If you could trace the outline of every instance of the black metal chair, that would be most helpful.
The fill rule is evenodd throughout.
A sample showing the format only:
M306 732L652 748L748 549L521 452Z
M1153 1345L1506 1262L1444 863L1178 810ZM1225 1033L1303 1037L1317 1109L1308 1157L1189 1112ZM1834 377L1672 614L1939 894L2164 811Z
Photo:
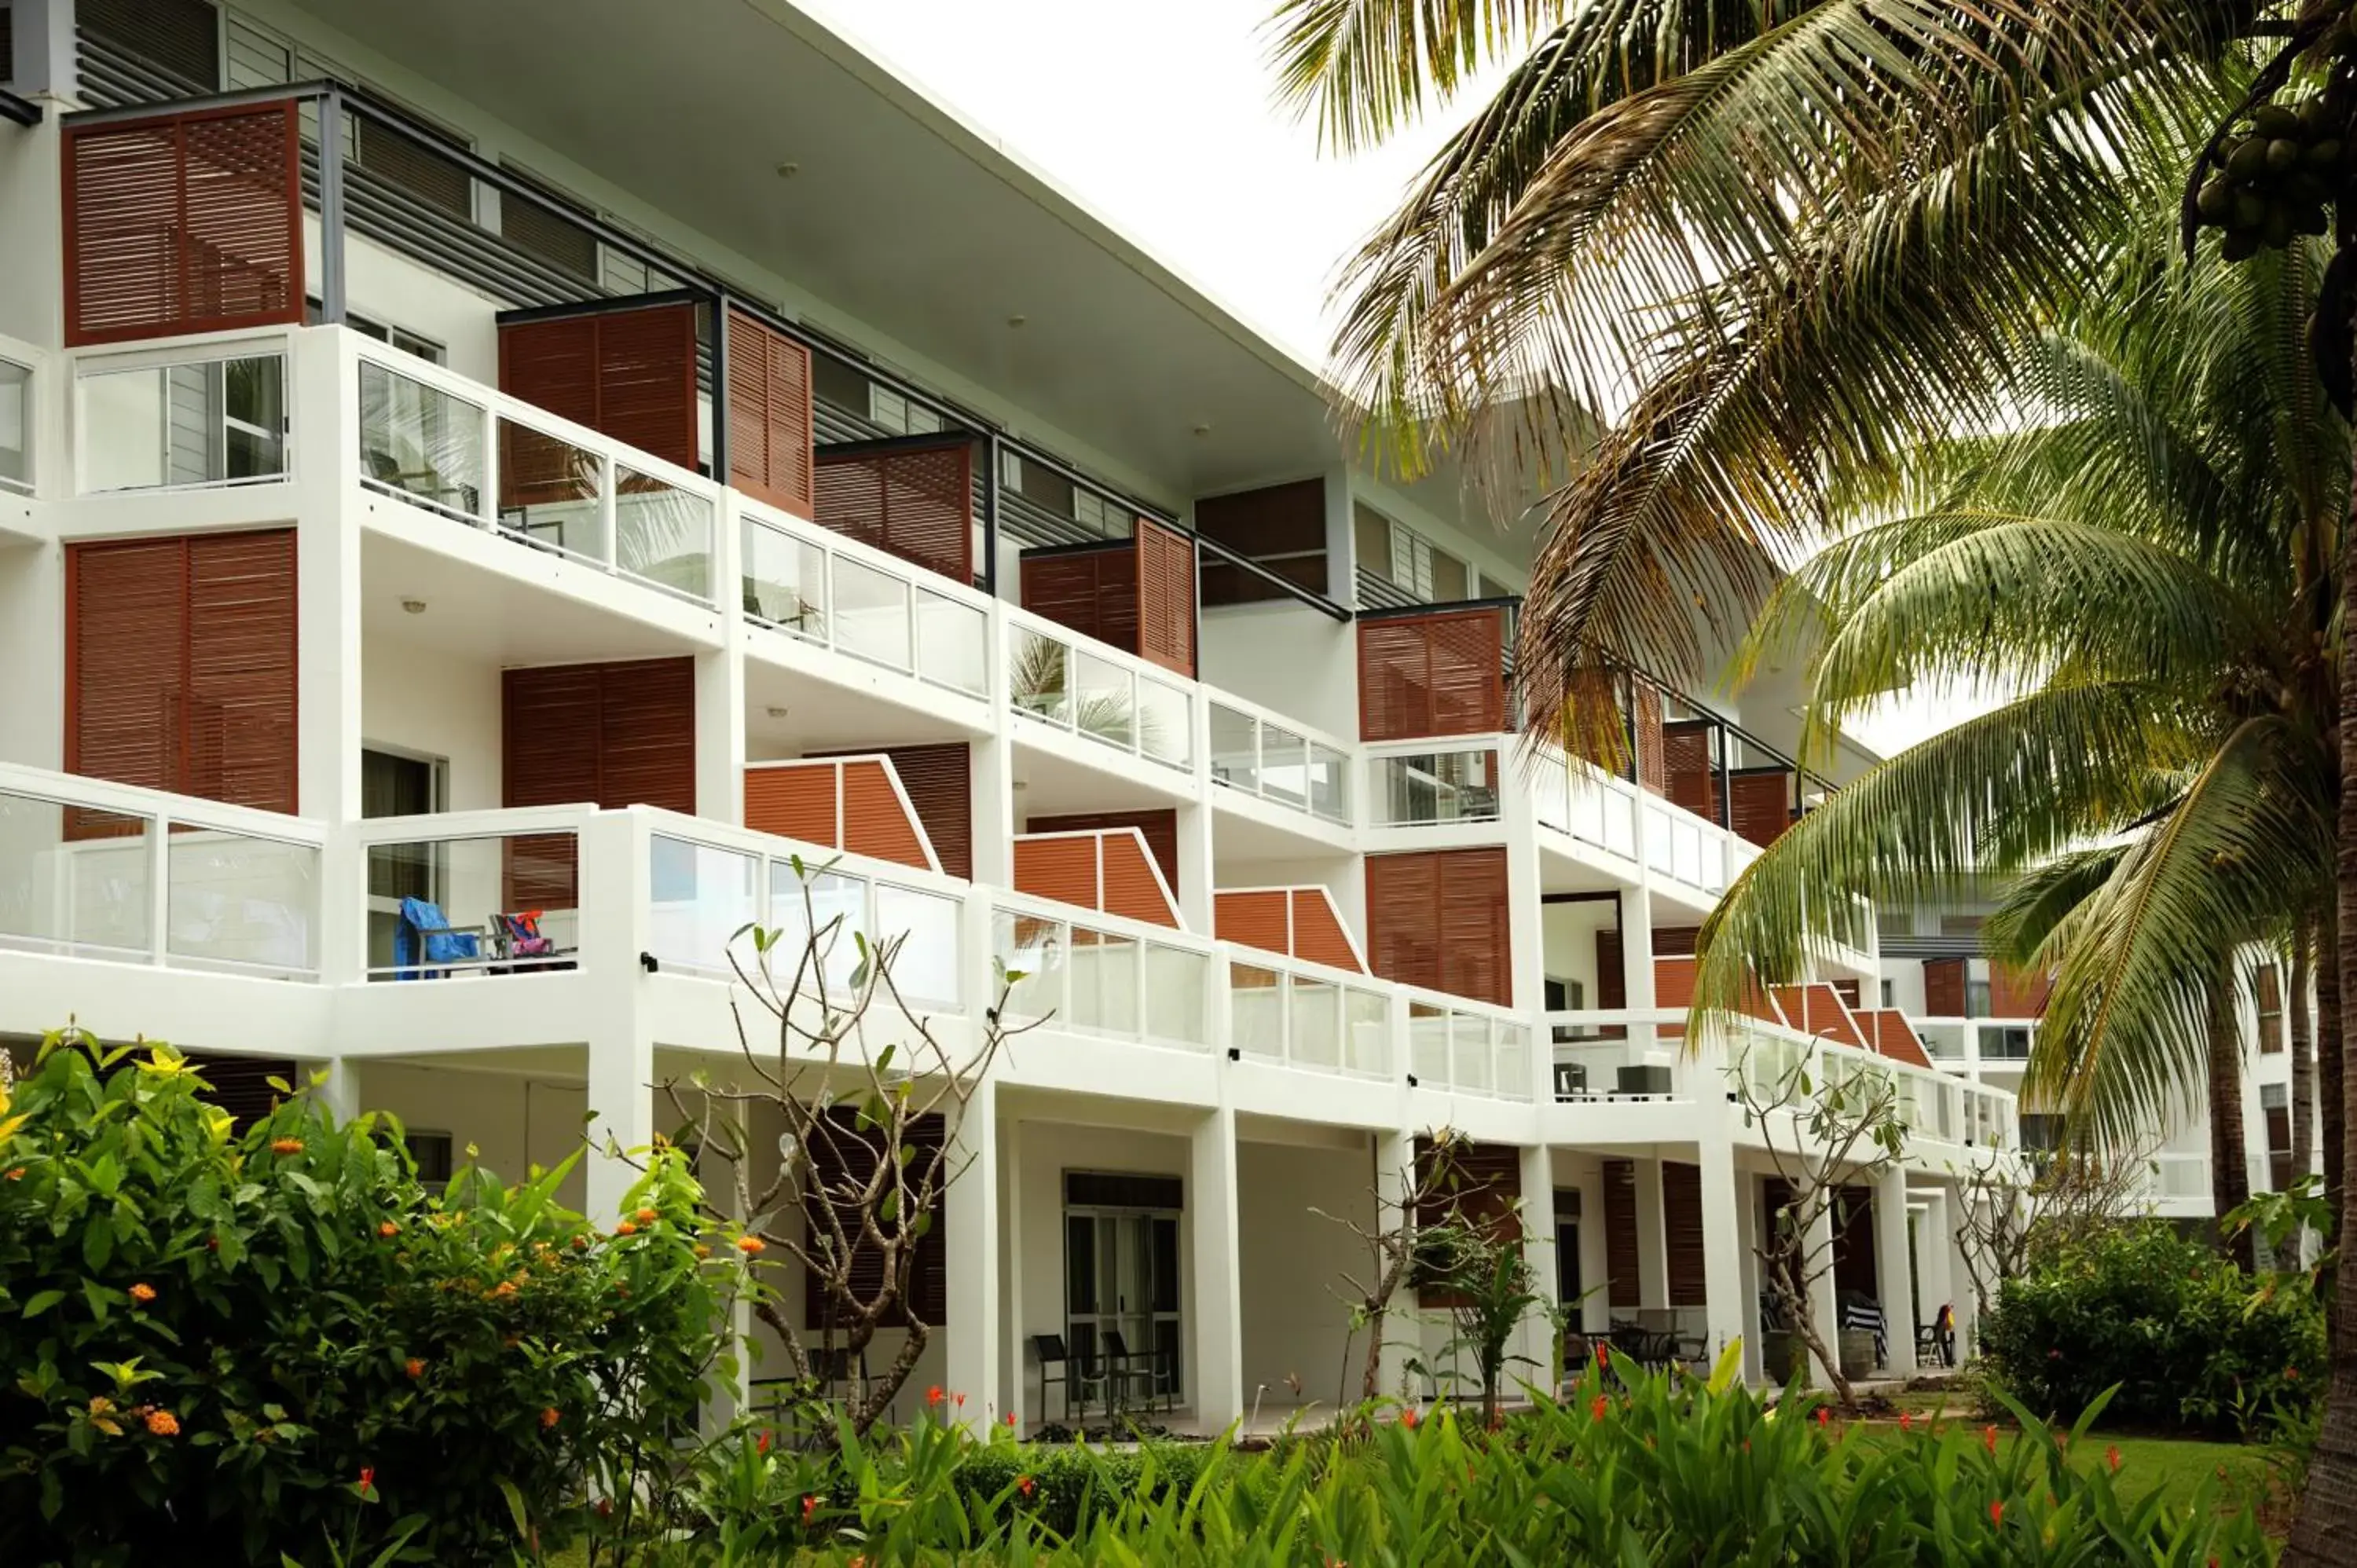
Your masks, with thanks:
M1056 1334L1039 1334L1030 1337L1034 1354L1039 1364L1039 1415L1043 1420L1048 1413L1047 1389L1052 1382L1064 1389L1064 1418L1069 1421L1072 1411L1071 1359L1063 1337ZM1058 1375L1051 1378L1049 1371L1051 1367L1058 1369Z
M1142 1382L1146 1396L1145 1407L1153 1409L1157 1394L1170 1395L1168 1380L1161 1375L1162 1354L1157 1348L1136 1353L1127 1348L1122 1332L1107 1328L1103 1334L1108 1406L1127 1409L1129 1391ZM1169 1408L1175 1408L1175 1395L1171 1396Z

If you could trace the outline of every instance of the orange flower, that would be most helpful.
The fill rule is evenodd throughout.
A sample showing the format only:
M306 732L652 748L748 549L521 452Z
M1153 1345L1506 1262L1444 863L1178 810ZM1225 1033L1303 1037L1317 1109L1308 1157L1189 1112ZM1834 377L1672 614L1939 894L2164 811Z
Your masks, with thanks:
M170 1412L159 1409L152 1412L147 1415L145 1422L146 1428L153 1434L165 1437L176 1436L180 1429L176 1418Z
M659 1219L658 1211L651 1208L640 1208L635 1214L635 1218L641 1225L651 1225Z
M547 1407L542 1411L540 1420L544 1429L553 1429L558 1423L560 1419L559 1412L554 1407Z
M819 1498L813 1494L804 1495L802 1501L802 1523L806 1527L810 1525L819 1505Z
M1996 1428L1992 1424L1985 1427L1984 1435L1984 1444L1986 1451L1992 1456L1996 1455L1997 1445Z
M925 1395L928 1405L937 1407L942 1403L944 1397L943 1391L940 1385L933 1385L929 1387Z
M2115 1444L2106 1448L2106 1461L2109 1467L2115 1474L2121 1467L2122 1460L2121 1450Z
M763 1429L757 1434L756 1446L758 1454L765 1455L769 1452L772 1440L772 1434L769 1429Z
M1590 1406L1591 1421L1595 1423L1601 1423L1605 1418L1609 1409L1609 1399L1604 1394L1597 1394L1591 1401Z
M1902 1433L1911 1432L1912 1423L1911 1412L1902 1412L1900 1418L1900 1425Z
M115 1408L112 1400L105 1396L102 1395L93 1397L88 1403L89 1413L94 1416L108 1414Z
M20 1181L26 1174L26 1167L20 1165L7 1170L5 1178L9 1181Z
M765 1251L767 1243L762 1238L757 1235L746 1235L738 1238L735 1243L736 1248L748 1256L757 1255Z
M1420 1419L1417 1412L1413 1406L1403 1409L1399 1417L1399 1425L1413 1430L1417 1426Z
M373 1467L364 1466L360 1470L357 1484L359 1489L365 1497L372 1492L375 1473Z
M301 1153L305 1147L303 1141L293 1137L281 1137L272 1141L269 1146L272 1153L283 1155L290 1155Z
M2287 1366L2283 1374L2286 1380L2298 1381L2300 1375L2298 1369L2296 1366Z
M394 1222L389 1219L381 1223L377 1230L380 1238L390 1239L399 1234L399 1226Z
M1028 1474L1018 1477L1017 1488L1020 1494L1027 1498L1034 1495L1036 1491L1036 1483Z
M618 1237L628 1237L637 1234L638 1228L632 1221L625 1220L616 1225L615 1233Z
M424 1359L412 1357L404 1361L404 1369L407 1377L413 1380L422 1378L426 1364Z
M2004 1504L2002 1500L1993 1500L1989 1507L1989 1513L1993 1526L2001 1527L2004 1514Z
M693 1254L699 1260L708 1259L711 1255L711 1250L707 1245L698 1244L693 1248Z
M585 1251L589 1243L587 1235L576 1234L572 1239L572 1245L575 1251Z
M130 1286L128 1294L133 1300L143 1304L152 1302L156 1296L157 1293L152 1286L144 1282L138 1282Z

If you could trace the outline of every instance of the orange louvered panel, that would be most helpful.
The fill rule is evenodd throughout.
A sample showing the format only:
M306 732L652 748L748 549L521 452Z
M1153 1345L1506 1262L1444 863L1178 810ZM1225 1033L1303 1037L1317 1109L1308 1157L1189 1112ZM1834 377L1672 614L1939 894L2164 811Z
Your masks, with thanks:
M1294 956L1332 967L1364 972L1364 965L1327 889L1320 887L1292 888L1290 895L1293 921L1292 938Z
M1926 1015L1934 1017L1962 1017L1966 1013L1966 961L1961 957L1924 960L1923 967Z
M1655 1004L1657 1008L1682 1012L1691 1006L1695 993L1696 960L1689 956L1661 956L1654 959ZM1685 1029L1683 1023L1659 1025L1657 1031L1663 1037L1682 1037Z
M1284 889L1219 891L1214 897L1215 931L1218 939L1276 953L1291 951L1287 915L1287 893Z
M2041 1015L2053 983L2050 975L2024 972L1993 961L1990 967L1990 1017L2034 1017Z
M1761 847L1770 845L1792 823L1791 798L1792 773L1781 768L1738 770L1728 779L1731 829L1742 837Z
M1868 1041L1855 1017L1831 985L1814 983L1807 987L1805 1031L1837 1043L1867 1049Z
M1368 961L1373 972L1394 981L1511 1006L1512 963L1505 890L1506 862L1503 849L1469 849L1369 856L1366 861Z
M1189 535L1141 518L1135 527L1138 591L1136 652L1140 657L1192 678L1196 673L1197 594L1195 544Z
M71 346L303 321L305 303L298 106L286 100L64 129L63 159L66 342Z
M1706 820L1717 821L1718 811L1718 778L1712 756L1711 736L1714 726L1707 721L1696 720L1665 724L1663 728L1666 793L1670 801Z
M1867 1015L1864 1021L1870 1024L1875 1049L1894 1059L1927 1069L1933 1065L1922 1046L1920 1036L1903 1012L1892 1009L1883 1009Z
M951 742L917 746L867 748L864 753L814 752L813 757L855 755L881 755L890 758L905 793L944 874L962 878L972 876L974 838L970 749L965 742Z
M1097 908L1099 893L1097 843L1092 835L1049 838L1017 837L1014 843L1015 882L1018 892L1086 908Z
M971 445L961 440L935 446L818 456L815 478L815 518L824 527L964 584L973 578Z
M1488 609L1382 618L1359 624L1359 683L1361 739L1378 741L1497 732L1504 726L1502 612Z
M744 779L745 823L748 828L829 849L838 848L837 780L833 767L755 765L746 768Z
M695 811L694 660L683 658L503 671L503 804L509 808L587 802L611 809L641 803L690 815ZM559 835L511 840L509 898L512 907L571 908L578 901L570 843Z
M1134 829L1109 830L1096 835L1102 844L1102 908L1108 913L1175 929L1180 924L1176 908L1159 878L1141 835Z
M726 391L728 436L728 482L737 489L799 517L814 518L813 407L810 355L807 348L733 307L726 314Z
M1626 974L1621 934L1618 929L1603 928L1597 930L1595 936L1597 985L1597 1006L1601 1010L1618 1010L1627 1007Z
M293 813L297 795L296 695L297 638L296 535L292 530L199 536L188 541L186 792L228 802Z
M1660 690L1640 678L1632 682L1631 718L1636 781L1643 788L1656 794L1666 794L1669 784L1663 703Z
M1175 808L1151 811L1089 813L1033 817L1026 822L1027 833L1053 833L1135 828L1141 833L1175 897L1180 887Z
M843 781L845 850L931 870L932 865L921 831L901 800L883 761L857 760L842 763Z
M699 464L696 316L692 302L504 323L499 328L500 390L691 471ZM523 471L502 484L504 504L540 504L551 500L586 499L574 493L587 476L568 472L579 465L567 446L510 425L503 430L502 462L524 464ZM552 484L568 487L550 494L539 493Z
M683 656L603 665L600 805L609 807L644 804L690 815L695 813L695 788L694 659Z

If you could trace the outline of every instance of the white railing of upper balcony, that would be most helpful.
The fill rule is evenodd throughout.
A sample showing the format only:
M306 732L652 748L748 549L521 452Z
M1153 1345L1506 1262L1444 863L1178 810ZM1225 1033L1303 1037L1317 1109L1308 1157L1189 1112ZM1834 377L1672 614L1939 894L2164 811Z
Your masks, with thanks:
M1709 896L1718 895L1761 852L1738 835L1622 779L1617 779L1551 747L1542 747L1527 772L1538 823L1621 859L1642 863L1651 872Z
M741 587L743 613L758 626L971 696L985 697L989 691L987 596L810 522L740 499Z
M1228 693L1221 693L1210 697L1209 729L1211 779L1219 786L1345 827L1353 823L1351 779L1353 747L1348 743Z
M1194 708L1201 694L1195 683L1010 605L999 606L1006 629L1006 674L1010 706L1022 716L1175 769L1193 770Z
M323 829L306 820L0 763L0 944L20 950L302 981L320 979Z

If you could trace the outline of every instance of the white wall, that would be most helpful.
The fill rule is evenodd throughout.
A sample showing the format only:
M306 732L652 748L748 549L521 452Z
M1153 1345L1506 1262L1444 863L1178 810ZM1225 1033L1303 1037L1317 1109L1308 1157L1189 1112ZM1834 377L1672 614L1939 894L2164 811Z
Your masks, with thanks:
M63 551L59 545L48 543L0 548L0 665L11 673L0 685L0 759L37 768L60 768L63 761ZM38 381L36 397L53 397L62 380L53 370Z
M509 1184L523 1178L530 1165L552 1166L581 1145L587 1095L584 1087L497 1072L440 1069L376 1062L358 1062L359 1103L363 1110L391 1112L414 1130L451 1133L457 1164L468 1164L467 1147L475 1144L478 1163ZM560 1201L578 1210L586 1201L586 1180L577 1166L560 1188ZM611 1217L591 1217L592 1223L610 1224Z
M493 664L440 652L425 643L371 637L363 649L362 732L368 745L447 760L447 807L452 811L492 810L502 804L500 671Z
M1599 997L1596 932L1616 927L1619 913L1609 900L1544 905L1541 915L1544 972L1548 978L1581 981L1585 986L1586 1006L1592 1008L1602 1005Z
M1309 1401L1330 1409L1344 1388L1344 1342L1355 1292L1343 1282L1345 1273L1365 1282L1374 1271L1367 1248L1345 1224L1310 1212L1312 1207L1372 1230L1378 1225L1372 1149L1340 1150L1246 1142L1237 1147L1238 1190L1254 1197L1240 1206L1239 1252L1243 1334L1243 1384L1247 1405L1257 1396L1267 1409ZM1351 1348L1346 1402L1356 1402L1364 1349L1363 1335ZM1294 1395L1287 1379L1298 1378L1301 1394Z
M1200 620L1199 670L1202 681L1348 740L1357 736L1357 653L1354 624L1341 624L1289 600L1279 603L1226 607L1203 610Z

